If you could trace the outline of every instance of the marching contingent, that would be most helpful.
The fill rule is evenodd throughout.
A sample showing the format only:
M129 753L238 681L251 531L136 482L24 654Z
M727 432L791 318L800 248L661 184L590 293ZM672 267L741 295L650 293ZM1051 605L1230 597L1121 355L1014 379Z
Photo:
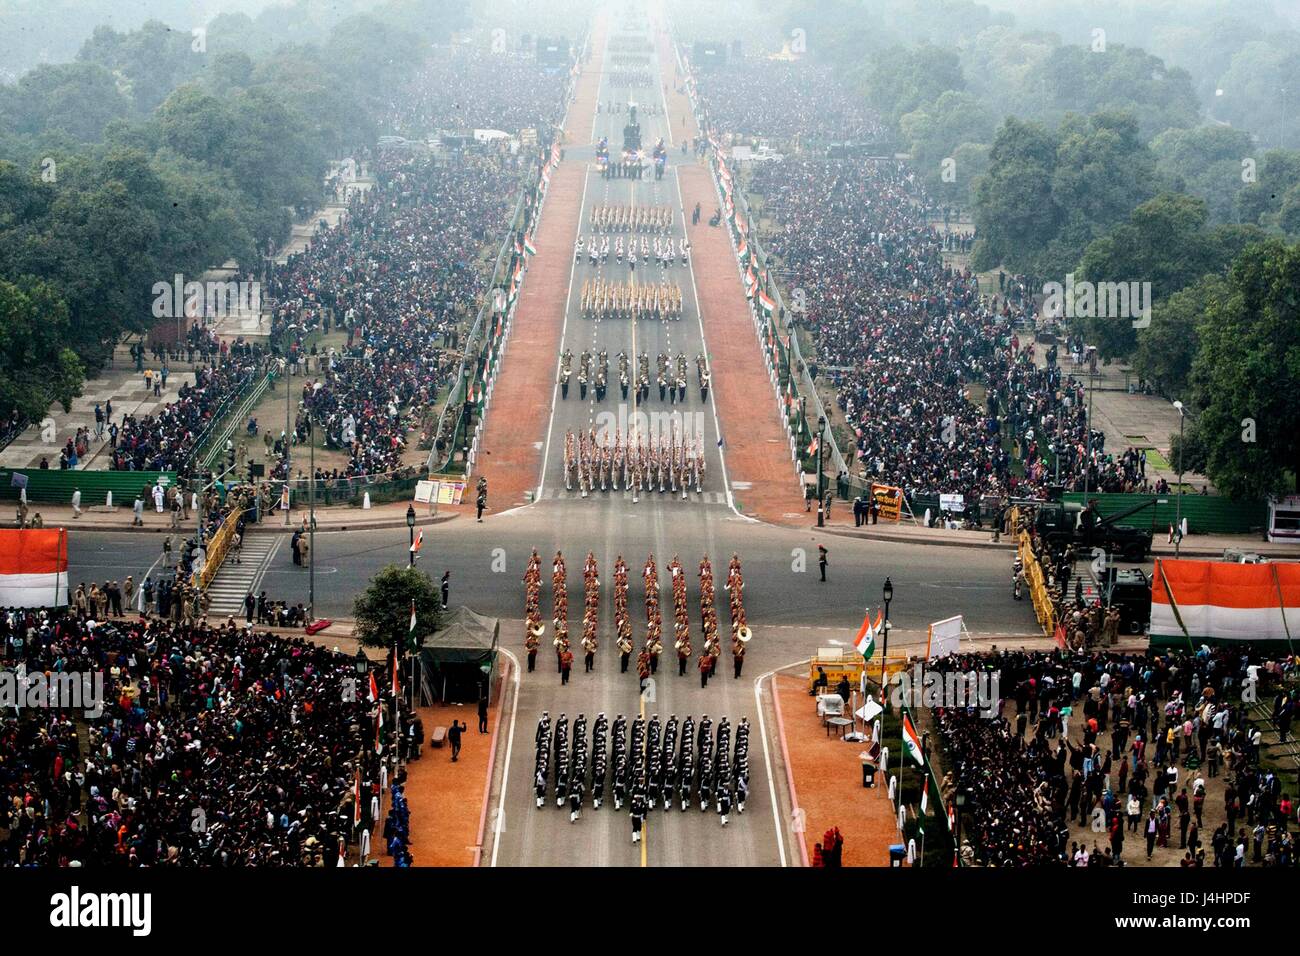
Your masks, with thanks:
M598 713L591 727L589 749L587 716L580 712L573 721L571 735L568 715L562 712L553 724L549 712L543 710L535 731L534 800L540 810L550 792L558 808L568 807L571 824L580 820L586 796L589 792L593 809L601 809L609 782L616 812L628 805L633 844L640 844L647 813L661 804L666 813L676 804L683 813L697 800L702 813L713 806L722 826L727 826L733 808L743 814L749 793L750 773L748 759L750 724L744 716L733 729L728 717L721 717L716 727L706 713L696 722L690 714L680 721L675 713L662 723L659 715L633 717L630 725L624 714L617 714L611 726L605 712Z
M599 434L595 428L577 432L567 430L564 445L564 474L566 491L579 490L584 498L597 488L602 492L624 490L639 492L679 493L686 500L690 491L702 494L706 463L702 440L679 434L675 421L669 436L647 436L636 433L626 435L616 430L611 443L607 434Z
M674 360L661 351L657 358L657 384L660 401L668 400L671 404L686 403L688 368L685 353L679 353ZM603 402L607 393L609 374L609 357L606 349L594 354L585 348L578 358L578 374L579 396L583 401L587 398L589 385L593 388L596 402ZM648 401L651 394L648 352L641 352L637 357L635 380L636 399L640 404ZM621 398L627 400L633 384L630 358L626 352L620 352L617 357ZM574 357L570 348L561 355L559 378L562 399L567 400L574 366ZM711 381L710 367L705 356L699 353L696 358L696 373L701 402L706 402Z
M635 663L642 690L657 671L663 650L663 622L659 601L659 573L653 553L643 567L646 619L644 643ZM713 570L707 554L699 563L700 617L703 646L698 661L702 689L716 672L722 649ZM567 567L562 552L556 551L552 566L553 643L562 685L568 684L573 659L569 637L567 593ZM749 628L743 602L744 581L739 557L734 553L729 561L724 589L728 595L734 680L741 676L745 653L753 635ZM525 572L525 643L528 672L535 672L536 658L546 627L542 617L542 563L539 553L533 548ZM678 676L685 676L692 651L685 570L676 554L668 566L673 606L673 648L678 660ZM600 590L599 569L594 553L589 551L584 562L584 605L582 641L585 673L593 672L598 644ZM616 642L620 655L620 673L627 673L634 648L632 621L628 603L629 567L620 554L614 562L614 614Z
M680 286L674 282L663 281L656 283L617 282L599 278L585 280L581 290L581 313L584 319L649 319L661 321L681 321L683 297ZM672 245L672 239L663 242L669 249L661 253L667 255ZM618 253L621 259L621 238Z
M673 224L672 207L665 205L639 205L601 204L592 206L589 217L589 224L594 231L602 233L627 232L668 234Z

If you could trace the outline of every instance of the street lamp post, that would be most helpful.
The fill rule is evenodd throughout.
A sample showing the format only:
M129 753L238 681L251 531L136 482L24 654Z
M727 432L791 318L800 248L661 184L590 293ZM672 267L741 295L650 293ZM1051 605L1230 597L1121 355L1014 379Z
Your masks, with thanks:
M1176 401L1172 404L1178 410L1180 417L1178 460L1178 487L1176 499L1176 515L1174 535L1175 551L1175 558L1179 557L1182 532L1181 519L1181 501L1183 493L1183 469L1184 453L1183 444L1185 413L1185 405L1180 401Z
M408 505L408 509L406 515L406 522L408 527L409 539L408 562L408 567L413 568L415 563L414 538L414 532L416 517L415 511L412 505Z
M881 662L881 687L882 697L884 696L887 679L887 661L889 633L891 626L889 619L890 607L893 595L893 587L891 579L887 577L883 585L884 617L883 625L884 635Z
M817 446L817 527L824 527L824 512L825 498L824 494L823 441L826 420L824 416L819 415L818 421Z

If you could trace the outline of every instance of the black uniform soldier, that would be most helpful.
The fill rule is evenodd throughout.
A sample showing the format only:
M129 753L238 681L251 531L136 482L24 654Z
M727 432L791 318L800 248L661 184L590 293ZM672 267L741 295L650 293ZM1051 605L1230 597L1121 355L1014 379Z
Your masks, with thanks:
M728 822L728 817L731 811L732 799L730 790L720 784L719 788L717 808L720 817L721 825L725 827Z
M662 749L661 764L663 772L661 794L665 811L669 809L673 799L674 782L676 773L675 756L675 748L678 731L678 719L674 713L669 719L665 727Z
M580 816L582 804L582 794L583 784L579 776L576 773L571 780L568 795L571 823L574 823Z
M632 841L635 845L641 841L642 829L647 812L647 799L643 782L638 781L633 791L630 806L630 814L632 826Z
M598 810L603 800L605 780L607 769L607 751L606 734L607 720L603 712L597 716L593 729L593 807Z
M736 777L736 804L738 812L743 814L749 790L749 769L747 759L742 759L738 765Z

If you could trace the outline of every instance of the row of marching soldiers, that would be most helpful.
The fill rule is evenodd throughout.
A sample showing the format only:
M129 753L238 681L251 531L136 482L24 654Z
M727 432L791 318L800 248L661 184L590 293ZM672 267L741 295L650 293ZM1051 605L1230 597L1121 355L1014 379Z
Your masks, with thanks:
M590 227L599 232L631 232L651 234L655 233L666 234L673 226L673 214L672 207L668 205L640 205L598 204L591 207L589 219Z
M661 352L657 358L657 384L660 402L666 399L672 404L685 403L687 384L687 361L684 353L679 352L674 362L667 353ZM596 354L584 349L577 360L579 393L579 398L586 401L589 384L594 384L596 402L603 402L606 396L609 377L609 358L607 350L602 349ZM649 355L643 351L637 355L635 386L638 403L647 403L651 395ZM567 400L574 367L574 357L571 348L561 353L559 379L562 399ZM632 383L632 370L630 358L626 352L620 351L617 356L620 393L623 399L627 401ZM711 379L708 361L702 353L696 357L697 379L701 402L707 402Z
M639 249L636 236L629 237L625 251L623 235L615 235L612 249L609 235L599 236L592 234L585 241L581 235L575 241L574 264L581 262L585 248L588 264L593 268L607 263L612 252L617 263L622 266L626 255L629 270L634 272L638 260L645 265L650 264L652 254L654 263L663 269L668 269L676 264L684 267L688 265L690 257L690 242L685 236L676 241L671 237L655 236L652 244L646 236L640 236Z
M597 440L595 428L575 433L571 430L566 431L563 461L565 488L571 492L576 487L584 498L597 489L603 492L625 489L638 492L680 493L681 499L687 499L689 490L702 494L706 467L702 440L679 436L674 422L673 433L666 439L623 443L622 435L616 433L613 442Z
M702 813L713 804L723 826L727 825L733 807L743 814L749 793L750 773L748 760L750 723L744 716L736 726L733 750L731 723L723 716L716 727L706 713L697 724L690 715L680 722L674 713L662 725L658 715L634 717L630 725L621 713L610 723L602 711L593 721L589 751L587 739L588 720L581 712L573 721L571 741L568 717L562 712L552 726L550 714L543 711L535 732L534 798L541 809L550 791L558 807L568 806L571 824L580 818L589 785L593 808L598 810L604 802L607 781L611 784L615 811L628 804L634 844L639 842L647 813L661 803L665 813L678 804L683 813L697 799Z
M581 312L584 319L634 319L664 321L679 321L682 317L683 295L679 284L665 280L657 283L618 282L598 277L585 279L580 296Z
M703 688L714 674L722 652L712 564L706 554L699 564L702 647L697 665ZM650 555L643 569L646 609L646 638L636 662L641 686L657 671L663 648L663 623L659 603L659 577L654 554ZM744 582L738 555L732 554L724 587L729 596L731 623L731 647L735 680L741 676L747 645L752 640L743 605ZM692 652L685 572L676 554L669 565L673 606L673 648L678 658L678 675L684 677ZM533 548L525 573L525 644L528 656L528 672L534 671L537 651L546 629L541 616L541 558ZM553 561L554 644L559 670L565 684L573 658L569 642L565 560L558 550ZM598 565L593 553L589 552L584 563L584 608L582 641L585 672L593 671L598 644L599 597L600 587ZM614 563L614 609L616 642L620 655L620 672L626 674L634 647L632 622L628 602L629 567L620 554Z

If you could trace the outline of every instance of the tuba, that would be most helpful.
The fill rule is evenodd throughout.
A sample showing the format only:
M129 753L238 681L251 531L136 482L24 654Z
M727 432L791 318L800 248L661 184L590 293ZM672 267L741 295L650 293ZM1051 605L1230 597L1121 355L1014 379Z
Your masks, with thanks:
M737 639L742 643L748 643L752 638L752 630L746 625L739 627L737 634Z

